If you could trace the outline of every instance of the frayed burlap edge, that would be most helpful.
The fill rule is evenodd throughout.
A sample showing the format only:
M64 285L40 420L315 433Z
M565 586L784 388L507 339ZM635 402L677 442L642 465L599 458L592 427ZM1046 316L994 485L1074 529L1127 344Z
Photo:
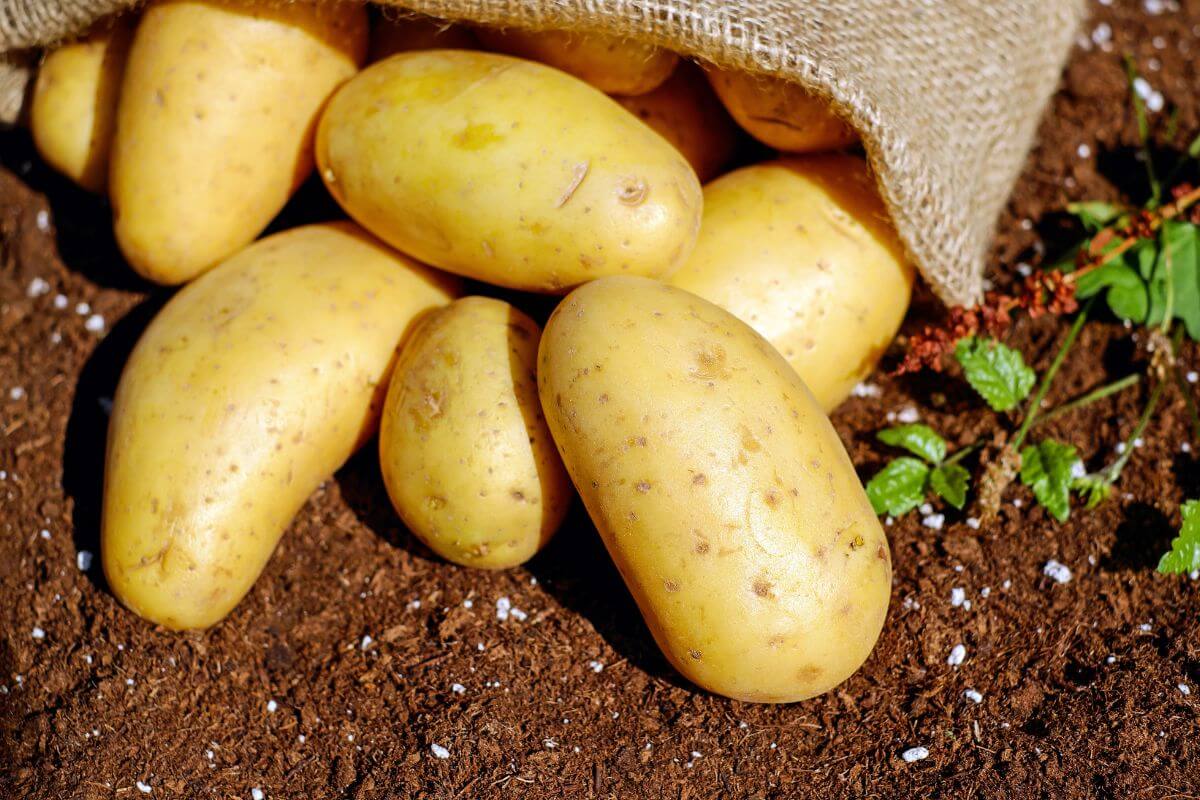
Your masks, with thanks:
M651 42L716 65L795 81L826 97L859 130L894 223L911 256L937 294L948 304L966 304L979 298L986 255L996 222L1031 146L1042 108L1055 87L1084 8L1081 0L843 0L835 4L806 0L386 0L387 4L443 18L534 29L566 28L601 32ZM136 4L130 0L0 0L0 52L41 47L82 31L98 18ZM28 69L11 58L0 62L0 111L15 119Z

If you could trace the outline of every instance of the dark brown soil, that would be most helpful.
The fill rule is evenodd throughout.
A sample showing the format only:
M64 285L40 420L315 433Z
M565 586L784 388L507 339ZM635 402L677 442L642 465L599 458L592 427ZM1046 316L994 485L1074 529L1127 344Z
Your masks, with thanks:
M585 517L577 512L553 544L528 567L498 574L465 571L430 557L401 529L388 504L369 449L328 482L303 510L251 594L224 623L204 634L179 635L155 629L121 608L104 587L98 561L83 572L76 559L96 550L106 406L127 351L165 295L136 281L114 251L103 204L74 191L38 164L22 134L0 140L0 428L0 601L6 623L0 646L0 796L42 799L136 797L149 797L290 798L430 798L1185 797L1197 786L1200 689L1200 593L1195 582L1152 571L1177 522L1179 501L1200 495L1200 463L1180 446L1190 437L1183 401L1172 396L1128 468L1113 502L1055 526L1021 489L1011 489L998 524L974 530L955 512L935 531L914 514L890 526L896 583L888 622L875 653L859 673L827 697L779 708L730 702L683 685L667 668ZM1150 84L1178 109L1176 145L1200 132L1200 2L1100 4L1084 35L1101 43L1109 25L1112 46L1077 49L1008 212L995 249L996 280L1067 235L1059 210L1070 200L1113 197L1132 189L1134 131L1119 54L1132 51ZM885 457L872 439L886 414L908 408L963 442L992 423L951 381L879 377L882 396L852 399L834 418L864 476ZM1121 325L1090 324L1051 397L1060 400L1132 370L1140 356ZM1051 426L1098 467L1130 431L1142 400L1137 389ZM1013 341L1044 368L1064 325L1047 320L1018 325ZM1073 580L1061 585L1042 573L1052 558L1070 567ZM528 616L500 621L495 603L504 596ZM319 198L299 206L292 220L327 210ZM928 759L907 764L900 755L916 745L929 749ZM967 649L961 667L946 663L958 643ZM85 328L91 313L103 316L103 334ZM950 604L954 588L962 588L971 606ZM932 306L928 298L914 307L914 322ZM1166 112L1154 116L1161 137L1167 133Z

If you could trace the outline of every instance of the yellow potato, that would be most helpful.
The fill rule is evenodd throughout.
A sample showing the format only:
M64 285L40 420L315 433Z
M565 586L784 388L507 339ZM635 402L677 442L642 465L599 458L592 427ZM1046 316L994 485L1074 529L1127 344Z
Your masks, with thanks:
M383 17L374 20L371 30L368 62L375 62L399 53L417 50L442 49L478 49L479 43L470 29L445 21L422 16L407 16L394 19Z
M793 158L736 170L706 185L702 233L689 261L671 277L671 283L716 303L752 326L786 357L827 412L838 405L873 369L897 332L909 305L914 272L891 225L865 161L849 154Z
M803 153L834 150L846 147L857 141L857 135L851 126L834 114L827 100L813 94L793 83L776 78L750 75L742 72L708 69L707 73L712 86L727 109L740 126L757 139L769 146L786 152Z
M521 565L547 543L559 526L574 493L545 423L538 397L535 372L541 330L534 321L502 300L470 296L430 315L407 342L397 362L385 404L380 431L380 455L384 481L394 506L409 529L439 555L464 566L498 569Z
M218 622L249 590L293 516L322 481L328 478L374 431L397 347L416 316L450 301L454 288L445 278L395 253L348 222L295 228L257 242L182 290L162 310L140 339L122 374L109 428L102 533L104 571L116 596L139 615L173 629L203 628Z
M704 688L737 700L789 703L819 694L841 683L864 662L881 630L890 596L891 572L887 540L836 432L794 371L765 340L727 312L690 293L643 278L611 277L588 283L564 299L547 324L539 353L539 390L546 418L569 473L663 653L684 676Z
M133 38L118 107L109 181L117 240L128 262L144 277L170 285L189 280L253 241L278 212L312 168L311 131L324 100L360 65L366 48L367 25L365 8L329 2L275 2L271 0L160 0L148 6Z
M79 40L64 44L46 55L39 70L32 96L30 119L33 140L40 155L52 167L89 191L100 192L105 189L118 95L132 31L128 16L104 20Z
M693 248L699 225L702 199L698 179L684 158L665 140L600 92L565 74L539 64L488 53L436 50L401 54L367 68L339 90L330 101L317 130L317 160L326 185L350 215L385 241L428 264L493 284L532 291L559 292L602 275L623 273L660 276L679 266Z
M672 77L654 91L637 96L614 98L623 106L664 137L685 156L703 183L718 175L734 154L738 137L737 127L715 95L699 68L689 64L682 64Z
M607 94L638 95L654 90L669 77L680 59L675 53L649 44L595 33L582 34L568 31L528 31L479 28L476 36L490 49L525 59L543 63L568 73L589 83Z

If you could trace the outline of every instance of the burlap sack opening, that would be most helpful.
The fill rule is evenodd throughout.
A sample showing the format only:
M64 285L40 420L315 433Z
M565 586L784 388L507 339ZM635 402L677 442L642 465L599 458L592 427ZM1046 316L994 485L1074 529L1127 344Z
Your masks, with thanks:
M655 43L715 65L793 80L824 96L859 130L894 222L913 259L937 294L949 304L970 303L980 295L985 255L994 227L1031 144L1041 111L1054 88L1084 8L1080 0L602 0L384 0L388 4L442 18L535 29L558 28L602 32ZM0 0L0 119L15 119L28 75L27 52L84 31L97 18L133 6L133 0Z

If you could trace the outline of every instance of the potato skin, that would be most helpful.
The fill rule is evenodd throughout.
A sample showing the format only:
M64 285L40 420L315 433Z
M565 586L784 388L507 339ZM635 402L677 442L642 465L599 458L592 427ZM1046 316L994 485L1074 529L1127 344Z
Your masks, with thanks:
M738 140L738 128L715 95L699 68L691 64L681 64L667 81L651 92L636 96L624 96L614 98L623 106L670 142L691 164L702 184L720 173L733 156Z
M430 265L497 285L557 294L600 275L625 273L658 276L677 268L689 254L698 232L702 199L699 184L688 162L660 136L601 93L568 75L542 65L489 53L437 50L402 54L368 67L334 94L321 120L317 136L317 160L327 187L354 219L392 245Z
M891 570L886 538L835 430L791 368L769 344L732 315L687 292L646 279L613 276L590 283L569 294L548 321L539 353L539 390L548 423L572 480L664 654L684 676L706 689L738 700L789 703L825 692L848 677L866 659L883 625L890 594Z
M132 33L130 18L122 16L101 21L81 39L64 44L46 55L39 69L31 101L30 124L34 143L41 157L52 167L85 189L98 193L105 190L118 96Z
M139 615L172 629L205 628L217 622L242 598L262 570L285 528L310 494L374 432L397 347L413 319L450 301L455 284L390 250L348 222L295 228L255 243L179 292L162 310L142 336L122 373L109 428L102 529L104 573L118 598Z
M402 52L435 49L477 49L480 45L471 29L442 20L423 16L407 16L396 18L381 16L372 21L368 61L372 63Z
M792 158L736 170L706 185L702 234L689 260L669 281L720 306L752 326L784 355L826 411L834 409L873 369L899 329L909 305L914 275L863 158L847 155L826 155Z
M572 75L608 94L634 96L652 91L669 78L679 61L678 54L656 46L622 38L593 33L583 34L569 31L551 30L534 32L512 29L479 28L476 32L479 39L488 49L548 65Z
M794 153L809 153L841 149L855 143L858 138L853 128L834 113L827 101L790 82L774 78L712 68L706 71L711 84L724 105L739 125L758 140L778 150Z
M312 169L312 130L321 106L336 87L355 72L364 57L368 35L366 12L362 7L311 1L281 3L270 0L160 0L148 6L133 38L118 107L110 176L116 238L128 262L144 277L163 284L184 283L256 239Z
M549 541L561 523L574 493L542 415L535 378L540 328L532 319L501 300L469 296L429 315L405 345L398 360L386 400L380 430L380 456L384 482L394 506L409 529L439 555L464 566L502 570L525 562Z

